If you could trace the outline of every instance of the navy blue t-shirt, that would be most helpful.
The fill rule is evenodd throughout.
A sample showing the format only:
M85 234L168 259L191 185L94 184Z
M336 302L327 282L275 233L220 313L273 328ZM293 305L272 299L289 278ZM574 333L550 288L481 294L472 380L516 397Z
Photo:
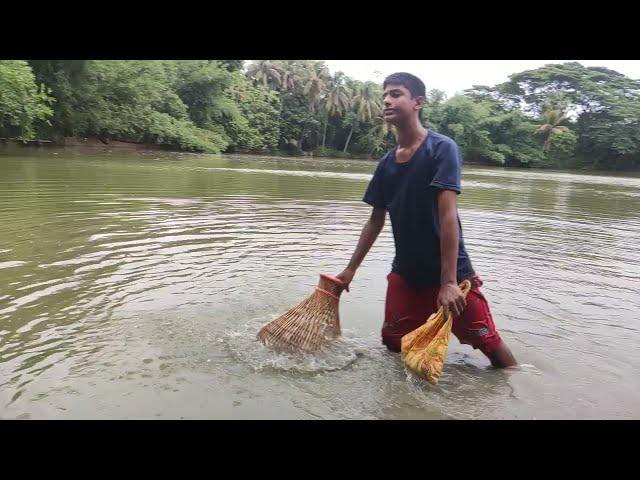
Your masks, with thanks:
M409 161L404 163L397 163L395 157L396 148L387 153L379 163L362 200L373 207L386 209L389 213L392 224L396 253L391 270L397 272L410 284L418 287L439 286L441 278L440 229L437 196L439 189L451 190L461 194L461 174L462 160L455 142L447 136L429 131L426 138ZM459 241L457 272L458 283L474 275L470 259L465 249L460 221L458 217Z

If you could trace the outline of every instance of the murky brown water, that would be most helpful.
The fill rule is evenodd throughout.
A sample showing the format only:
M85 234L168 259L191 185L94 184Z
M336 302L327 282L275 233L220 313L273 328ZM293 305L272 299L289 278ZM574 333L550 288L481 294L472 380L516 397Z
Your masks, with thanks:
M386 282L394 247L389 222L341 302L344 337L330 350L312 358L276 356L254 340L259 327L311 293L320 272L338 273L346 265L370 208L360 200L376 163L335 160L108 154L102 156L60 153L0 157L0 418L387 418L639 418L640 404L640 178L466 167L459 202L466 242L500 330L523 366L516 371L491 370L481 354L452 340L441 382L436 388L417 380L379 342Z

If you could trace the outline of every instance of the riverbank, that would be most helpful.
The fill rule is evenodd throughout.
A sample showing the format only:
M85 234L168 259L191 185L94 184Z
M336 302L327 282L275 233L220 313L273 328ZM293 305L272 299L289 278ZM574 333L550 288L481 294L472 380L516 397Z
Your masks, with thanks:
M95 138L86 138L66 137L60 141L36 139L8 138L0 138L0 146L5 147L38 148L54 148L81 147L105 149L118 149L133 150L137 151L142 150L171 150L168 146L152 144L137 143Z
M25 149L65 149L69 148L80 151L108 152L112 151L125 152L150 152L159 151L167 153L202 155L207 155L199 152L192 152L177 150L168 145L128 142L92 137L81 138L71 137L66 137L60 141L45 140L37 139L29 140L17 138L0 138L0 154L10 154ZM268 152L237 150L222 153L226 155L239 155L251 157L277 156L287 158L325 158L355 160L375 160L378 158L367 155L357 155L329 149L320 149L316 151L291 151L277 150Z
M114 152L151 154L155 152L183 155L210 155L199 152L192 152L177 150L168 145L127 142L91 137L82 138L66 137L61 141L35 139L31 140L11 138L0 138L0 155L16 155L26 150L31 151L69 150L81 153L110 153ZM382 156L359 155L347 153L340 151L321 148L315 151L287 151L279 150L267 152L263 152L236 150L222 153L221 155L230 156L240 156L253 158L272 157L286 158L362 160L367 161L378 161ZM465 159L465 166L491 167L513 169L529 169L539 171L554 171L593 173L601 172L605 173L634 174L640 174L640 167L633 169L601 169L593 166L573 167L561 168L557 166L541 165L497 165L486 162L472 161Z

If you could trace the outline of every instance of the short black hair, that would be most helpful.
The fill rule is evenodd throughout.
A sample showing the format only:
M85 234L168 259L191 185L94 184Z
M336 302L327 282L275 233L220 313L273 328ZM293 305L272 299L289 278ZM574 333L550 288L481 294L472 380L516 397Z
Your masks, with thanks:
M403 72L398 72L387 76L383 83L383 89L389 84L396 84L401 85L408 89L413 99L418 96L426 97L426 88L424 83L417 77L409 73Z

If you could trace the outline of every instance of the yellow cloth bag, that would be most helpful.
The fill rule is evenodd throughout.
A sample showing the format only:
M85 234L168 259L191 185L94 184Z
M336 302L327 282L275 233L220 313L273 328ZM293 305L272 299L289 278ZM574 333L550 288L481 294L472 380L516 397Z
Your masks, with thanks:
M425 324L402 337L401 342L401 356L406 365L432 384L437 385L442 371L452 329L452 316L450 312L445 316L443 307L440 307L437 312L431 315ZM467 279L459 285L465 297L471 288L471 283Z

